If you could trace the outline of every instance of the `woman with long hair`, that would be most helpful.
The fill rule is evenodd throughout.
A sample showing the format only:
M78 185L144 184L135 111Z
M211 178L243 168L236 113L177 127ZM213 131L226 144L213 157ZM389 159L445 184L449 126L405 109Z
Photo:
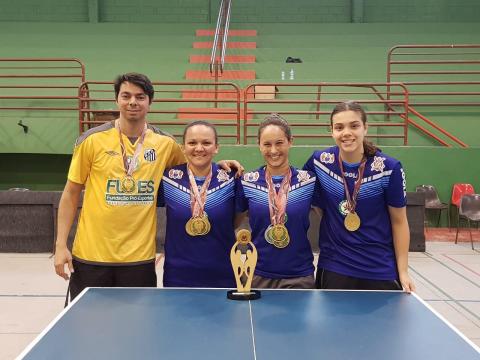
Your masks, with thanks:
M314 288L314 275L313 256L307 234L309 226L309 213L315 192L315 177L313 173L295 168L289 164L289 150L293 142L291 131L287 121L275 113L266 117L259 127L258 132L258 142L265 164L255 170L243 175L237 194L237 209L242 212L248 211L249 222L252 232L252 240L258 251L258 260L251 287L258 288Z
M382 152L375 146L366 140L368 127L366 112L357 102L347 101L336 105L331 114L332 137L337 145L323 150L315 151L303 168L315 172L319 189L319 205L323 212L320 228L319 240L320 250L316 278L316 287L326 289L366 289L415 291L415 286L408 273L409 230L406 212L406 189L405 174L400 162Z

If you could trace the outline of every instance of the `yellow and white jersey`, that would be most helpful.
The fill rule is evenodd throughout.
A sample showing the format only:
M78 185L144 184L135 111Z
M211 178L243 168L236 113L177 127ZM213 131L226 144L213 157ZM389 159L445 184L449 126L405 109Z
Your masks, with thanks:
M137 165L133 173L135 186L127 187L121 185L126 175L124 167L119 134L112 121L84 132L77 140L68 175L70 181L85 185L85 194L72 253L74 257L80 261L91 263L132 264L147 262L155 258L156 212L156 200L158 187L165 169L186 162L180 147L173 138L162 133L150 125L146 132L142 150L137 159ZM136 145L131 143L126 136L122 135L128 162L133 157Z

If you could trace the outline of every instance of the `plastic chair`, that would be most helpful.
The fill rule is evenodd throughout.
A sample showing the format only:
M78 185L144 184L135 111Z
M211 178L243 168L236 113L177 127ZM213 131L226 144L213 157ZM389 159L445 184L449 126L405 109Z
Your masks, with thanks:
M461 219L467 219L467 224L469 228L470 234L470 238L472 250L474 250L473 240L472 235L470 224L471 221L476 222L480 222L480 194L466 194L461 198L459 211L459 215ZM458 240L459 224L457 224L457 229L455 243L456 244Z
M457 227L458 229L459 215L460 217L459 210L461 197L466 194L474 194L475 192L473 185L472 185L468 183L455 183L452 188L451 201L451 206L456 208L457 218Z
M440 201L436 188L432 185L420 185L416 187L416 192L421 192L425 193L425 210L426 212L431 210L438 211L437 223L436 226L438 226L440 222L441 214L442 210L447 210L448 227L450 227L450 220L449 216L448 205Z

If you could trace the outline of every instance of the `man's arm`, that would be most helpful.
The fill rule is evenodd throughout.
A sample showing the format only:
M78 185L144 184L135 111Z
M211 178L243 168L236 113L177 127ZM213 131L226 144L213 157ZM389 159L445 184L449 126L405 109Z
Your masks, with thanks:
M393 240L399 278L403 290L409 293L415 290L415 286L408 273L408 255L410 239L410 235L406 211L406 207L397 208L390 206L388 208L391 220Z
M65 271L65 264L67 264L71 274L74 271L72 263L72 256L67 247L68 236L76 214L83 185L67 180L67 182L61 197L58 210L57 233L54 261L55 272L66 280L70 279L69 276Z

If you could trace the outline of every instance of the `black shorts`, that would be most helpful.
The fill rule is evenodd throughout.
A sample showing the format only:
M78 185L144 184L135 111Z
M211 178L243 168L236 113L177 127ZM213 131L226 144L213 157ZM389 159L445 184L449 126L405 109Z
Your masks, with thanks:
M278 289L310 289L314 288L314 284L315 282L313 273L310 275L301 277L289 278L285 278L275 279L263 277L258 275L254 275L252 282L252 288Z
M157 287L157 280L154 261L148 263L136 265L96 265L83 263L73 259L73 263L74 271L71 275L69 285L71 301L86 287Z
M402 288L397 280L379 280L365 279L348 276L320 268L317 270L315 286L319 289L336 289L359 290L402 290Z

